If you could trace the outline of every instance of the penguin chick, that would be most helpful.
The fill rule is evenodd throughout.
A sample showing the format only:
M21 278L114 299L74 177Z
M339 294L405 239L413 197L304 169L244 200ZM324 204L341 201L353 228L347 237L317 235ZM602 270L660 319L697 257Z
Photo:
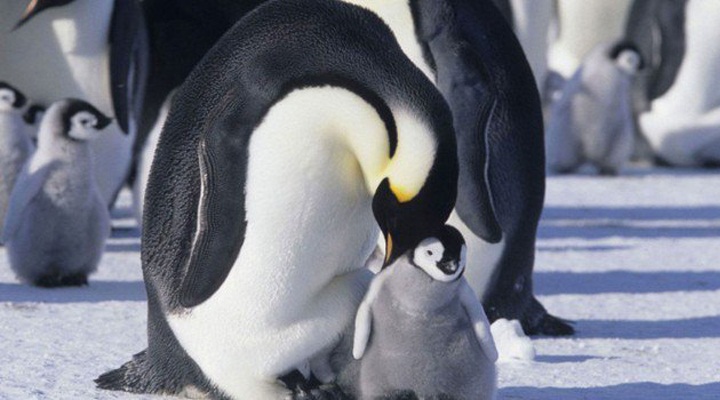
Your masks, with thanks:
M30 139L26 134L22 111L27 101L24 95L17 89L4 82L0 82L0 227L1 229L6 215L12 189L25 162L29 159L33 147Z
M424 239L420 244L387 267L376 276L357 312L352 356L360 361L358 389L360 399L372 399L397 393L413 393L420 398L439 396L443 398L477 400L494 398L496 387L496 372L494 364L498 356L487 317L475 294L463 276L466 262L466 247L462 234L447 224L437 236Z
M37 139L39 131L39 126L46 109L44 106L37 104L31 104L27 109L23 115L23 119L26 124L26 130L27 134L31 139L34 147L37 145Z
M102 254L105 242L110 233L110 218L106 203L100 193L95 179L92 151L89 142L103 135L103 131L112 121L93 106L81 100L67 99L55 103L48 109L40 125L38 148L23 169L12 192L7 217L2 236L7 248L11 266L20 280L42 287L74 286L87 284L87 275L95 270Z
M597 168L602 175L615 175L632 154L635 134L632 105L632 82L643 63L638 49L632 44L621 42L615 45L607 44L600 44L590 53L581 66L566 84L559 100L553 105L546 137L548 166L551 171L561 173L574 172L583 162L588 162Z

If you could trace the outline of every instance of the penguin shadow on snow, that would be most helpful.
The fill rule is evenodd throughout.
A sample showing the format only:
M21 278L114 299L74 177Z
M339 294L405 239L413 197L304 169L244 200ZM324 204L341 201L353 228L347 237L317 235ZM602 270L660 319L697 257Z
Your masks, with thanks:
M571 237L589 239L596 239L613 237L634 238L708 238L720 236L720 223L712 223L713 220L720 220L720 207L594 207L557 207L549 206L544 209L538 233L538 239L554 239ZM695 222L711 222L699 227ZM658 223L662 221L669 221L665 223ZM684 225L681 221L687 221Z
M710 383L698 385L680 384L673 384L667 385L650 382L637 382L610 386L586 388L522 387L510 387L499 390L498 400L522 399L545 400L567 400L590 399L596 400L605 399L661 399L665 400L686 399L715 399L720 391L720 383Z
M103 281L91 280L89 286L79 287L57 288L52 290L34 287L19 283L0 283L0 303L6 302L13 303L51 303L55 304L78 303L97 303L111 301L146 301L145 284L141 281Z
M631 339L688 339L711 338L720 338L720 315L713 316L659 321L645 320L624 320L620 321L608 320L576 320L577 338L608 338Z
M639 272L616 270L615 271L582 273L537 271L534 276L536 287L536 292L541 295L626 293L631 294L700 291L713 291L720 290L720 271L679 272L675 271Z

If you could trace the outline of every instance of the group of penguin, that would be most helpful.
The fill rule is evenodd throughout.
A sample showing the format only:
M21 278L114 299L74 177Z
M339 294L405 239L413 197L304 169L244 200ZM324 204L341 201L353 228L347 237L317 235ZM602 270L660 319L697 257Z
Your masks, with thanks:
M591 0L583 2L568 0L495 0L514 26L534 70L546 108L546 142L548 171L554 173L573 173L585 164L593 165L601 175L616 175L631 160L669 166L716 166L720 160L720 101L715 77L720 69L719 47L710 39L718 34L714 21L720 16L720 3L697 0L666 1L662 0Z
M135 174L136 200L142 207L142 264L148 299L148 347L119 368L101 375L95 382L101 389L225 399L397 398L494 399L496 350L489 323L499 319L518 320L527 334L572 335L570 323L549 314L533 295L532 275L537 227L544 200L545 165L542 104L533 72L515 33L492 0L352 0L182 1L17 0L0 13L0 135L13 178L2 177L8 207L2 234L13 267L21 280L47 286L87 284L87 274L96 268L110 230L108 208L125 182L133 159L142 160ZM598 56L616 59L625 73L641 66L634 48L623 45L603 49ZM37 149L33 150L24 116L30 103L47 107L39 126Z

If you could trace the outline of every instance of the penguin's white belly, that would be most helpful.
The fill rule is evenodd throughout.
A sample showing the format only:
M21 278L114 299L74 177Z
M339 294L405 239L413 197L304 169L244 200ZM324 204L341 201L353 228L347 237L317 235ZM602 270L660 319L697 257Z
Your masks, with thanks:
M86 100L105 114L115 118L110 87L109 46L108 42L110 25L114 1L77 0L67 5L43 11L17 30L12 30L22 14L26 3L21 1L7 1L0 5L0 69L3 79L15 86L32 101L47 106L58 100L71 97ZM130 164L134 131L129 135L124 135L114 120L103 136L91 143L96 161L96 177L102 196L108 203L124 180Z
M650 111L641 115L639 120L641 129L655 151L666 160L677 165L695 165L706 160L698 159L697 154L702 153L707 154L707 146L713 146L720 138L720 82L717 78L720 73L720 46L716 40L707 40L720 36L720 26L716 23L720 15L720 3L695 0L690 0L686 10L686 52L674 84L666 94L652 102ZM720 161L720 152L714 155L715 162Z
M217 292L206 301L184 314L167 316L170 326L184 348L212 382L234 398L276 398L281 387L274 385L275 378L295 368L302 368L315 356L335 343L350 324L372 274L362 267L375 246L378 231L371 210L371 195L357 159L341 138L306 130L299 121L307 109L297 108L294 115L277 118L271 111L253 135L250 143L245 205L248 224L242 249L229 275ZM309 98L298 97L300 104L332 107L332 103L341 104L343 98L336 99L325 89L308 89ZM352 114L362 113L359 108L344 108ZM325 108L329 116L337 113ZM312 97L313 93L326 98Z

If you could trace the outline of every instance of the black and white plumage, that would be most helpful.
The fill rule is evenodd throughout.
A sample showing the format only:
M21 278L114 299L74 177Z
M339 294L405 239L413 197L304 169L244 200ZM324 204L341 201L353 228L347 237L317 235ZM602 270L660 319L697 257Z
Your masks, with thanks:
M477 297L463 276L466 262L466 247L460 233L449 225L433 236L424 240L376 276L358 310L355 322L353 354L359 364L353 395L359 399L387 398L396 393L412 393L418 398L438 398L483 400L495 398L496 377L495 366L497 355L488 320Z
M87 284L87 275L96 269L104 249L105 242L110 233L110 217L105 203L97 186L92 151L89 142L104 135L111 120L89 104L75 98L54 103L48 110L41 123L38 148L23 169L13 189L5 225L2 234L2 239L6 246L12 268L20 280L35 285L49 287Z
M628 161L633 152L636 134L632 100L634 78L642 67L642 59L637 47L630 43L601 43L588 55L581 66L564 86L559 99L552 104L549 124L546 136L547 162L549 169L554 172L565 173L573 172L583 164L587 162L596 167L601 175L616 175L623 165Z
M333 0L289 0L268 2L237 23L206 56L176 94L159 143L146 195L142 253L149 300L149 347L124 366L97 379L101 388L142 392L180 393L192 386L219 398L280 398L291 393L277 378L297 370L327 381L328 376L318 376L328 353L349 323L370 278L363 266L375 246L379 226L387 240L388 264L444 223L453 208L457 189L457 155L450 111L439 92L405 57L388 28L373 13Z
M27 103L26 97L16 88L4 82L0 82L0 228L2 228L9 204L11 192L17 178L23 166L32 154L33 146L30 138L27 134L28 128L23 119L23 112Z
M491 322L499 318L520 320L527 334L567 335L574 331L567 323L549 314L533 295L532 278L536 232L544 199L545 179L542 111L537 88L532 73L521 48L511 29L491 1L446 0L442 1L416 0L411 2L419 45L424 49L424 58L433 67L435 83L452 108L457 137L460 169L457 205L449 223L458 227L468 243L468 267L465 277L482 300Z
M136 136L137 124L141 112L147 60L147 40L140 3L136 0L112 1L80 0L34 0L30 1L8 1L0 3L0 69L4 78L23 88L25 94L36 103L45 106L68 97L81 99L95 105L103 114L113 117L113 121L106 135L91 144L96 157L98 184L107 204L111 204L125 180L130 166L132 146Z

